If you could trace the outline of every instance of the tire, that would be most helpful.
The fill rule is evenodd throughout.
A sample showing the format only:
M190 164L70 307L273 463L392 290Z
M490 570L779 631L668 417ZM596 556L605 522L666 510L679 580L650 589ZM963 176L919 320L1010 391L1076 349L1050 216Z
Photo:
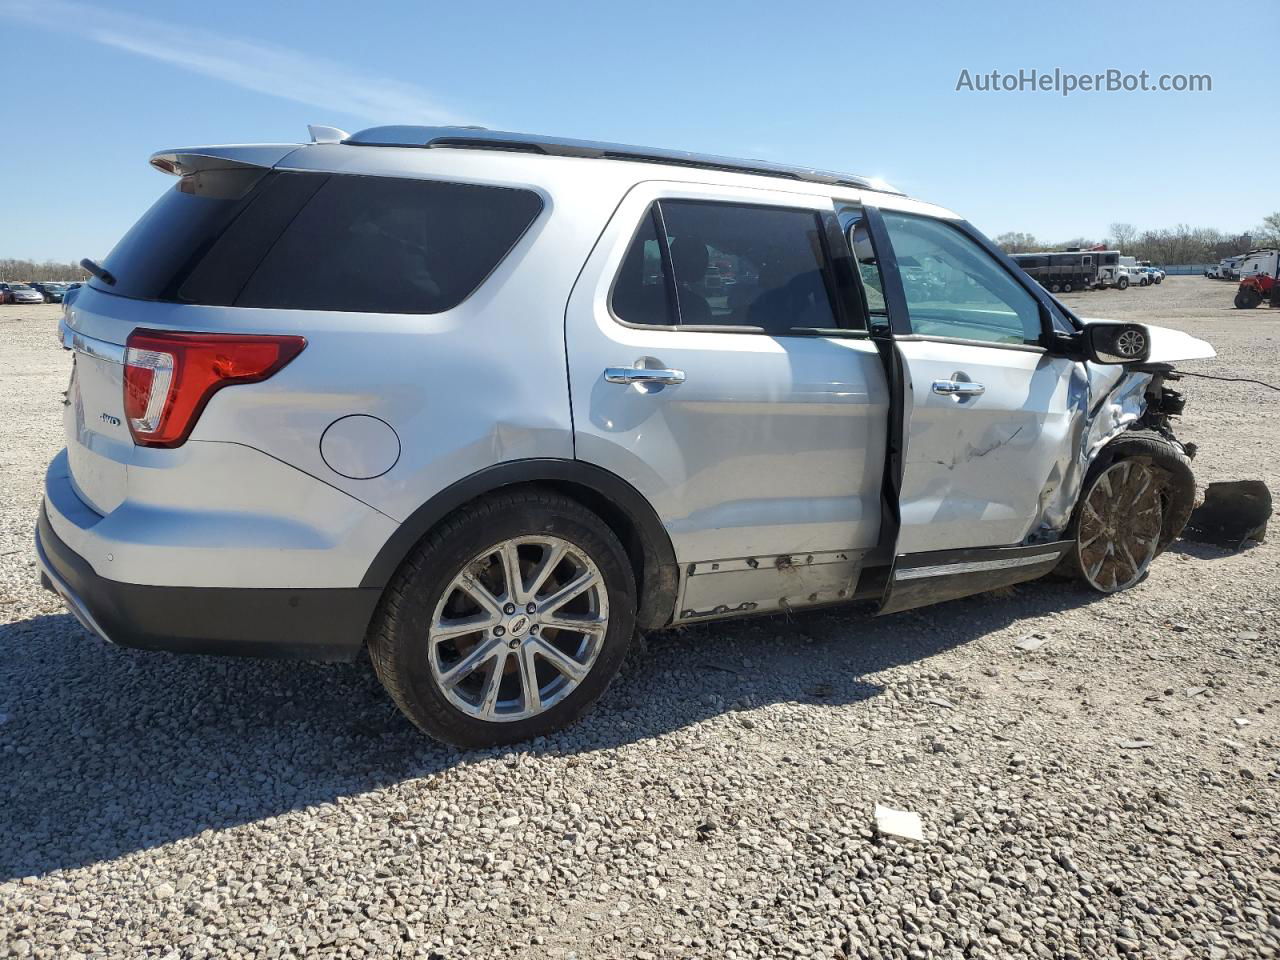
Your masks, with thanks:
M1262 298L1258 293L1251 288L1246 287L1238 290L1234 300L1235 307L1241 309L1253 309L1260 305Z
M1163 277L1157 277L1154 279L1154 283L1158 285L1162 283Z
M1195 483L1190 461L1178 444L1151 430L1129 431L1107 445L1089 470L1067 533L1072 545L1055 572L1080 580L1098 592L1111 593L1130 588L1145 577L1152 561L1182 533L1194 505Z
M1060 285L1056 283L1052 283L1050 287L1050 292L1055 293L1060 292Z
M576 501L538 487L487 496L460 509L419 543L396 574L383 597L369 635L369 650L376 674L400 710L427 735L458 746L472 748L515 743L558 731L580 717L605 691L625 659L635 627L636 577L621 542L604 521ZM511 545L521 582L514 592L509 587L503 548ZM555 604L554 596L590 580L585 590ZM554 626L552 622L584 624L584 631Z
M1073 288L1072 284L1068 282L1062 285L1062 293L1068 293L1072 292Z
M1126 290L1130 284L1128 278L1124 277L1120 277L1116 284L1117 289L1122 290Z

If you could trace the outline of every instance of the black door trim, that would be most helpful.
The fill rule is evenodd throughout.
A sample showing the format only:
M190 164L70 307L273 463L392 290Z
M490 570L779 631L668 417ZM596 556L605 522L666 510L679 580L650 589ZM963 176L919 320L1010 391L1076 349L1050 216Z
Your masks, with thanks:
M897 556L878 614L892 613L966 596L1038 578L1054 569L1074 541L1064 540L1044 544L955 549Z

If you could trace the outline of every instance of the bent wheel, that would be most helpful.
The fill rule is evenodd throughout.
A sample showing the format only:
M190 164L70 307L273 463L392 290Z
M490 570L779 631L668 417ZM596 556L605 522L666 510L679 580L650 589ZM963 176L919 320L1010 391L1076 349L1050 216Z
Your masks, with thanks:
M549 491L530 489L496 495L465 507L425 538L408 558L385 594L369 640L370 655L380 680L404 714L429 735L460 746L475 747L512 743L551 733L573 722L605 691L625 657L634 630L636 593L634 573L624 549L608 525L578 502Z
M1081 575L1090 586L1106 594L1131 587L1144 576L1158 552L1163 524L1163 511L1159 485L1152 468L1143 462L1130 459L1112 464L1098 476L1083 503L1077 533L1077 550Z
M1195 499L1195 479L1185 450L1173 440L1152 430L1134 430L1111 441L1098 457L1085 482L1071 522L1069 536L1073 542L1055 573L1083 581L1105 594L1129 588L1141 580L1155 558L1180 535L1190 516Z

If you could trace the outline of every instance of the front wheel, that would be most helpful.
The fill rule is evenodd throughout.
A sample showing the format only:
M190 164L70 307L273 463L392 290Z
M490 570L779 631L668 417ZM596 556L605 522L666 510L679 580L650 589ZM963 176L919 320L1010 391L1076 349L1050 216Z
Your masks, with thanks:
M1060 572L1082 580L1098 592L1114 593L1135 585L1145 576L1153 560L1181 533L1191 513L1196 490L1189 459L1178 444L1152 431L1135 431L1109 443L1090 471L1072 521L1073 544L1059 567Z
M424 733L462 747L483 747L517 742L557 731L574 721L602 695L624 661L634 628L636 601L635 576L619 539L599 517L576 502L549 491L532 489L491 496L466 507L425 538L398 572L383 601L368 644L375 671L397 705Z

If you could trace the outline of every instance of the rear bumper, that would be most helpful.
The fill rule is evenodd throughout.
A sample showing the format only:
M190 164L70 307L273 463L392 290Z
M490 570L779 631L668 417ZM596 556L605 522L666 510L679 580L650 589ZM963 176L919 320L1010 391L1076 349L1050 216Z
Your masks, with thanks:
M109 580L97 574L88 563L57 536L42 505L36 532L36 551L44 585L62 597L73 614L87 629L106 640L124 646L180 652L334 660L349 660L358 654L380 594L376 589L344 588L273 588L148 586Z

